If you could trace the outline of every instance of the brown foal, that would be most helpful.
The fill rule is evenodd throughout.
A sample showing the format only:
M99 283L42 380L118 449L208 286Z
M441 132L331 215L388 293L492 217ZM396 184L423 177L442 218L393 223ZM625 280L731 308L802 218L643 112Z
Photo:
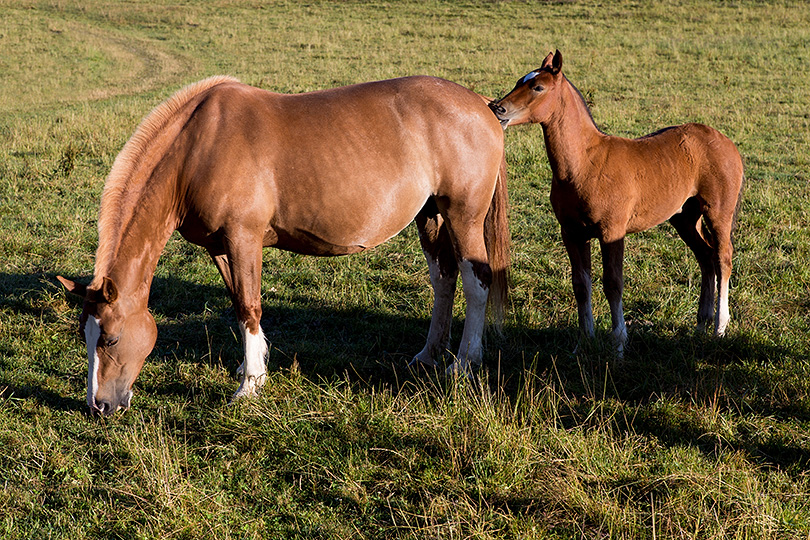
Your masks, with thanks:
M594 324L591 306L591 266L590 239L597 238L600 243L604 270L603 287L610 306L613 337L618 355L623 354L627 336L622 306L624 237L628 234L645 230L668 220L696 256L702 277L697 319L699 328L705 328L714 314L714 333L719 336L724 335L729 319L728 292L732 261L731 235L743 182L743 163L735 145L715 129L701 124L686 124L667 128L634 140L604 134L596 126L582 96L562 73L562 54L558 51L547 56L540 67L520 79L508 95L489 105L504 126L525 123L542 124L547 153L553 174L550 198L571 263L573 288L578 307L580 328L586 336L594 336Z

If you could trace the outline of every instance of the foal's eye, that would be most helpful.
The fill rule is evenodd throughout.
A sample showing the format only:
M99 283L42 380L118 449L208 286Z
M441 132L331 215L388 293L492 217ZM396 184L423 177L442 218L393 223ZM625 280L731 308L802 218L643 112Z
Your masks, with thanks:
M116 337L109 338L105 340L104 345L107 347L111 347L116 345L119 341L120 337L116 335Z
M539 85L535 86L531 89L537 92L541 92L545 89L544 88L542 85Z

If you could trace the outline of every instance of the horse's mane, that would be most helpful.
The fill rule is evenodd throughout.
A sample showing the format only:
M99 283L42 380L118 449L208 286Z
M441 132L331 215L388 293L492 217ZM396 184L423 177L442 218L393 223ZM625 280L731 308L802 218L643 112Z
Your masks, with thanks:
M96 254L94 277L91 287L100 285L100 280L107 275L116 255L123 233L123 229L130 220L134 211L134 201L129 209L123 206L128 193L141 188L147 177L137 177L135 173L151 143L177 111L197 95L219 84L239 81L234 78L226 76L214 76L186 86L151 111L140 124L134 133L117 156L107 177L102 195L98 223L99 242Z

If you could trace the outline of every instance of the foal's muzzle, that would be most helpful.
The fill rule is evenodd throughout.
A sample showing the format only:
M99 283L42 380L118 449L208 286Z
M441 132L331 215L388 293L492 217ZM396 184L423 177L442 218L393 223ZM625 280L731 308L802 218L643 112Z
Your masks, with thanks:
M497 118L504 129L506 128L508 124L510 119L503 117L507 113L506 109L497 102L493 100L494 101L490 101L488 105Z

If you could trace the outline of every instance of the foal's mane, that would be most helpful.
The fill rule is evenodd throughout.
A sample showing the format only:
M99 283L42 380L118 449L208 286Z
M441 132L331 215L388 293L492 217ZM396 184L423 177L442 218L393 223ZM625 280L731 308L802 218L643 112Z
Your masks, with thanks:
M596 123L589 107L586 100L578 88L563 74L563 78L568 84L575 92L579 99L590 120L593 125L600 133L604 133L599 127Z
M226 76L214 76L186 86L151 111L140 124L134 133L117 156L107 177L102 195L98 223L99 242L96 254L94 277L90 287L99 286L102 278L108 274L116 256L126 226L130 221L138 203L131 195L139 194L149 175L135 175L136 171L154 139L182 107L196 96L213 87L220 84L239 81L234 78Z

